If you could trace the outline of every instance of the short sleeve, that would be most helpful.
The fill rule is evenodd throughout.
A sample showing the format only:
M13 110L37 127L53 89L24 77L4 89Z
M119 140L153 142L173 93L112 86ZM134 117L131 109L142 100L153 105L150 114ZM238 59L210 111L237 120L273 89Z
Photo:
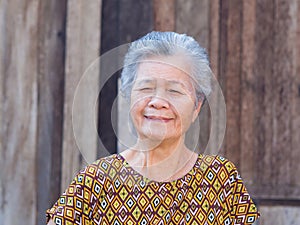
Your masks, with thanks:
M231 191L230 200L231 207L230 215L231 219L233 222L233 224L253 224L257 219L260 215L260 214L250 195L247 190L239 173L234 165L230 162L226 165L227 168L230 172L230 187Z
M90 165L76 175L72 182L64 193L59 197L58 201L54 204L52 208L46 211L47 224L51 218L55 224L60 225L87 224L93 224L93 212L99 198L100 193L102 188L100 184L97 179L97 167L94 165Z

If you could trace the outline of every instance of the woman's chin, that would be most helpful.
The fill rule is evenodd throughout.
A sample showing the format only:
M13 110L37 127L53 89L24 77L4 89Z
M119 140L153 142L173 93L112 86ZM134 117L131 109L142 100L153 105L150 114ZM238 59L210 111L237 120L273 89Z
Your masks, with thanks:
M143 139L146 140L152 141L161 142L167 139L168 139L166 135L165 134L155 133L148 133L150 134L145 134L143 135Z
M178 139L180 135L171 134L173 133L171 131L167 131L163 132L161 129L161 131L157 130L159 131L145 132L144 132L140 135L139 136L140 140L144 141L151 142L158 144L158 145L163 142L170 140L174 140Z

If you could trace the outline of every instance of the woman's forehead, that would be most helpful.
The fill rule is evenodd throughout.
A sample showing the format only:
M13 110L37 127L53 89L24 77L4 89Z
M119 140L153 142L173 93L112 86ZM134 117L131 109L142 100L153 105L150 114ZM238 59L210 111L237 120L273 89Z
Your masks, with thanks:
M159 70L164 71L171 70L189 74L191 70L191 62L189 62L188 58L180 54L181 55L165 56L156 56L148 57L144 59L139 62L138 70L151 70Z
M164 57L156 58L158 57L148 59L141 62L139 64L137 71L137 75L135 79L138 80L142 79L145 80L149 80L149 82L154 79L164 79L170 81L190 80L191 78L189 65L188 65L182 61L179 61L179 59L172 56L173 57Z

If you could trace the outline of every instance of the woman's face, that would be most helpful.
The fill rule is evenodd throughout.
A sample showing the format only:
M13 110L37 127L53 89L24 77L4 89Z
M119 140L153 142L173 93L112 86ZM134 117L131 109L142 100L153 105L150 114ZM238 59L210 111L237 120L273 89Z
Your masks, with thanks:
M156 57L148 58L146 62L139 63L136 79L132 89L131 98L131 115L133 122L138 134L139 138L143 139L162 140L178 138L182 136L187 131L191 124L196 118L200 110L201 102L197 103L195 91L192 81L188 73L189 68L183 64L184 60L180 57L171 56L173 57Z

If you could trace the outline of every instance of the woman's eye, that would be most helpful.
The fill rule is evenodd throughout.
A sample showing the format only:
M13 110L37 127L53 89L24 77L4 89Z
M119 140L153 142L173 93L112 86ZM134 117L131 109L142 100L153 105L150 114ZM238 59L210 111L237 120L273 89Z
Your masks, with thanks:
M184 94L180 91L175 89L169 89L168 91L172 93L180 94Z
M140 88L140 91L149 91L154 89L150 87L143 87L145 88Z

